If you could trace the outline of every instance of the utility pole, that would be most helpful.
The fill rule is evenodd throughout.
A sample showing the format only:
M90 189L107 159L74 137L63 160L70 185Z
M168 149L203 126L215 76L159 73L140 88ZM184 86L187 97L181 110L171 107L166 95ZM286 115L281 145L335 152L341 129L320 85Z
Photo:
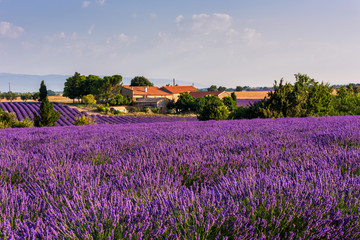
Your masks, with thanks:
M8 92L10 99L11 103L12 101L11 90L10 83L10 79L9 82L9 94Z

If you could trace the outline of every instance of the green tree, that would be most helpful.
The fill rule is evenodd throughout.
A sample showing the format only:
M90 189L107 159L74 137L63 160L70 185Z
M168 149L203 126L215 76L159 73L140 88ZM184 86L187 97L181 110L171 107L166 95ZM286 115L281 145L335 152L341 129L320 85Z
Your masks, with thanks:
M47 91L46 84L45 86L44 80L42 80L40 85L39 94L40 92L39 97L39 101L42 101L48 96Z
M206 90L211 91L217 91L217 86L216 85L212 85Z
M190 112L190 111L195 109L194 101L195 99L187 92L183 93L181 93L178 98L178 99L175 104L177 111L186 112Z
M278 85L276 80L273 89L273 91L268 93L268 97L263 100L250 105L249 107L240 108L230 117L237 118L262 118L295 117L318 116L324 116L333 115L334 111L333 100L334 97L331 95L332 89L328 84L320 83L304 74L295 74L296 82L293 84L283 82L282 78Z
M76 99L81 99L83 93L83 89L82 89L84 86L82 82L86 80L86 78L84 75L80 75L80 73L76 72L75 72L74 76L67 78L65 83L64 86L63 96L68 97L74 101Z
M11 101L16 100L17 96L17 94L13 92L9 91L9 92L4 93L4 97L9 101Z
M198 119L202 121L209 120L224 120L228 118L229 114L229 112L227 108L224 104L218 97L212 95L208 95L204 97L205 99L205 104L200 112L198 116Z
M54 109L53 104L50 103L48 97L45 97L41 103L40 108L39 114L38 116L35 112L34 115L34 126L36 127L55 126L56 126L56 122L59 120L60 116L60 112L56 112Z
M40 96L40 93L38 92L34 92L36 93L33 93L31 98L35 101L39 100Z
M222 100L224 104L228 109L229 111L233 111L236 107L237 106L237 102L232 99L234 98L230 97L224 97Z
M131 86L153 86L153 82L152 84L148 79L143 76L138 76L134 77L131 81L130 87Z
M217 90L220 91L226 91L227 88L223 86L219 86Z
M236 86L236 87L235 91L239 91L239 92L243 91L243 87L241 86Z
M237 101L237 97L235 93L236 92L232 92L231 94L231 98L236 102Z
M24 93L20 94L21 101L22 100L26 102L28 100L32 99L32 94L30 93Z
M47 95L50 96L57 96L58 95L55 91L51 90L47 90Z

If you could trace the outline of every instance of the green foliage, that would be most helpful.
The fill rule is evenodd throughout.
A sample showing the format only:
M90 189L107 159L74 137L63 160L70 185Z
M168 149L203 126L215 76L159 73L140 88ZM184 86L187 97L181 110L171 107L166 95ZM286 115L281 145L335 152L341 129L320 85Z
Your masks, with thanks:
M66 79L63 95L71 99L75 99L82 100L82 97L90 94L94 96L96 100L102 103L108 103L112 102L115 96L120 93L121 88L122 84L122 76L120 75L106 76L102 78L98 76L94 75L90 75L86 76L80 74L76 72L73 76Z
M153 82L152 84L148 79L143 76L138 76L134 77L131 81L130 87L131 86L153 86Z
M47 95L50 96L57 96L60 95L55 92L56 91L51 90L47 90Z
M177 110L178 111L185 112L189 112L196 109L195 102L195 98L191 96L191 95L187 92L180 94L177 101L176 100L175 106Z
M82 87L84 87L83 83L82 82L86 80L86 77L77 72L75 72L74 76L67 78L66 81L64 85L65 85L63 92L63 96L73 99L80 98L82 94Z
M224 104L218 97L210 95L204 97L205 99L205 104L200 112L198 116L198 119L203 121L206 120L224 120L228 118L229 112L227 108Z
M109 99L111 99L108 103L110 104L108 105L115 106L124 105L128 105L132 104L133 100L129 98L125 98L122 96L124 95L118 94L114 96L111 96L113 97Z
M239 92L243 91L244 88L241 86L236 86L236 87L235 91L239 91Z
M60 112L55 112L54 109L53 104L50 103L47 96L41 103L40 108L39 114L38 116L35 112L34 115L34 126L37 127L56 126L56 121L58 121L60 117Z
M155 107L150 110L154 113L159 113L159 108Z
M28 100L32 99L33 94L29 93L21 93L20 96L21 100L25 101L26 102Z
M176 105L174 100L172 99L173 100L169 100L167 104L167 109L170 110L176 109Z
M80 117L76 117L76 119L74 123L75 126L88 125L94 124L93 123L93 122L92 118L88 116L83 115Z
M44 82L44 80L42 80L40 85L39 94L40 92L39 97L39 101L41 101L41 102L48 96L47 94L47 90L46 86Z
M2 111L0 108L0 129L7 128L25 128L32 127L34 123L27 118L26 118L22 121L18 121L16 118L16 114L14 113L10 113L6 111Z
M357 88L352 84L349 85L340 87L337 91L337 94L334 100L334 106L335 110L334 111L334 115L360 115L360 93L358 93L358 88Z
M217 90L220 91L226 91L227 88L223 86L219 86Z
M229 111L233 111L237 106L237 104L236 100L235 100L231 97L224 97L222 100L224 104L228 109Z
M132 106L129 110L130 113L134 113L139 111L138 108L133 106L133 108Z
M0 100L5 98L5 97L4 93L1 93L0 91Z
M145 107L144 110L145 113L149 113L150 112L150 108L149 107Z
M96 103L95 97L91 94L87 94L89 95L82 96L84 97L82 98L84 103L87 105L95 105Z
M106 105L97 105L97 111L100 112L107 114L110 112L109 104L104 104Z
M212 85L206 90L211 91L217 91L217 86L216 85Z
M34 92L36 93L33 93L31 98L35 101L39 100L40 96L40 93L38 92Z
M232 92L231 94L231 98L236 102L237 101L237 97L235 93L236 92Z
M9 91L11 92L8 92L4 93L4 97L9 101L15 100L17 98L17 94L13 92Z
M247 107L240 107L230 115L230 118L267 118L290 117L322 116L334 115L334 98L332 94L332 88L327 84L316 82L315 80L304 74L295 74L296 82L293 84L283 82L282 78L278 85L276 80L274 86L274 91L268 93L268 97Z

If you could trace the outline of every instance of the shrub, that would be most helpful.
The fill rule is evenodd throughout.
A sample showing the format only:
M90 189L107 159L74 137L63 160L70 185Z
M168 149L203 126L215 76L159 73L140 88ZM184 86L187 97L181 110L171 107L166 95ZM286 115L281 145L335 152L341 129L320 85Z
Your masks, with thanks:
M150 108L149 107L145 107L144 110L145 113L149 113L150 112Z
M155 107L150 110L154 113L158 113L159 112L159 108Z
M95 105L96 103L96 101L94 96L95 95L89 94L82 97L83 102L87 105Z
M131 107L129 110L130 113L133 113L138 112L138 108L136 107Z
M88 116L83 115L80 117L76 117L76 119L74 123L75 126L88 125L89 125L93 124L93 120L92 118Z
M18 121L16 118L16 114L14 113L10 113L6 111L5 112L1 110L0 113L0 129L9 128L25 128L32 127L34 123L27 118L26 118L22 121Z
M222 101L222 100L215 96L209 95L205 97L205 104L199 114L198 119L202 121L207 120L224 120L228 118L229 112L227 108Z
M98 112L102 112L106 114L110 112L109 105L107 104L105 105L97 105L97 110Z

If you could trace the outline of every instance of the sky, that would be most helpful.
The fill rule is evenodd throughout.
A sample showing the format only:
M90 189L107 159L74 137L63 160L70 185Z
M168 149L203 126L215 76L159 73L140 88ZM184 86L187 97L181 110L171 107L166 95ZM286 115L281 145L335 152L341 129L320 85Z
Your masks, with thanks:
M360 83L360 0L253 0L249 1L237 0L75 0L0 0L0 73L34 74L38 75L55 74L73 75L76 71L82 74L109 75L119 74L125 77L144 76L150 79L175 79L209 86L214 84L228 87L243 86L272 86L275 80L295 81L294 74L299 73L307 74L316 80L336 84Z

